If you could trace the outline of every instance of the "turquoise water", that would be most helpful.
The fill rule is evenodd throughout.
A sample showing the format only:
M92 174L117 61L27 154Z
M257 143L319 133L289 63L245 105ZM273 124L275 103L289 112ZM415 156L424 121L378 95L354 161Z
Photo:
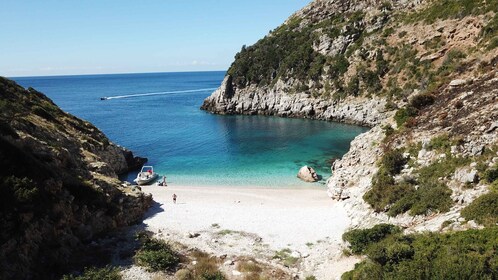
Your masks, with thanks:
M307 164L312 166L326 179L330 174L330 159L342 156L349 148L350 140L367 129L361 127L321 121L258 116L217 116L198 110L203 101L221 82L225 72L193 72L189 73L166 73L99 75L14 78L17 82L26 87L31 86L43 92L64 110L93 123L114 142L130 149L137 155L147 157L158 173L166 175L169 184L186 185L260 186L269 187L297 187L308 185L295 178L300 167ZM126 177L129 181L137 175L132 172ZM104 96L112 99L100 101Z

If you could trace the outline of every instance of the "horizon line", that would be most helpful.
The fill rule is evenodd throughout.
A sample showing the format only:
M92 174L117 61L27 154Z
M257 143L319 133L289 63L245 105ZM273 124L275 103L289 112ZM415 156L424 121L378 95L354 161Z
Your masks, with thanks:
M9 78L7 79L24 78L29 78L52 77L60 77L83 76L93 76L100 75L98 76L109 75L120 75L143 74L151 74L174 73L192 73L215 72L228 72L228 68L227 70L209 70L187 71L174 71L146 72L128 72L106 73L101 73L79 74L67 74L45 75L39 75L17 76L6 76L0 75L2 77Z

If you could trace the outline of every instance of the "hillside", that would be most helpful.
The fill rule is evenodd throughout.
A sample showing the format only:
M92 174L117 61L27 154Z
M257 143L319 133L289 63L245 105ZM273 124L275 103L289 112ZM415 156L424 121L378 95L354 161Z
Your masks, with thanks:
M425 232L452 232L474 229L477 236L493 235L498 219L497 191L498 187L498 3L494 0L481 1L455 0L411 1L315 0L265 37L252 46L244 46L236 56L220 88L204 101L202 109L219 114L255 114L330 120L370 126L371 130L359 136L352 142L350 151L332 166L332 175L328 180L328 195L344 204L352 221L352 228L368 228L381 223L399 225L405 234ZM350 277L360 280L370 274L370 279L396 277L414 269L418 252L415 242L424 238L441 246L454 246L439 235L420 237L415 236L408 242L393 242L396 248L410 247L411 253L396 260L392 256L375 259L376 251L355 252L370 256ZM429 273L419 277L438 279L436 271L449 263L438 267L417 263L428 268ZM482 249L482 267L491 267L494 260L484 257L491 252ZM497 275L487 270L481 275ZM454 258L469 258L463 253ZM404 260L406 267L396 266ZM397 236L386 243L403 238ZM454 235L455 240L466 235Z
M117 175L141 165L147 160L135 157L132 153L110 142L104 134L91 124L62 111L49 99L41 93L31 88L25 89L10 80L0 77L0 229L0 279L48 279L56 277L65 269L73 254L94 238L111 230L138 222L150 205L152 200L150 196L146 196L137 188L123 187Z

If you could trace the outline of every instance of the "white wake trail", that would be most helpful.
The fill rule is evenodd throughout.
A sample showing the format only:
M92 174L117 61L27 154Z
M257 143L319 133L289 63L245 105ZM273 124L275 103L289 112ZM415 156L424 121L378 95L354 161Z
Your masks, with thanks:
M174 91L154 92L147 93L133 94L123 95L117 96L103 97L104 100L117 99L130 98L137 97L152 96L163 95L181 93L189 93L214 90L218 89L216 88L205 88L203 89L186 90L178 91Z

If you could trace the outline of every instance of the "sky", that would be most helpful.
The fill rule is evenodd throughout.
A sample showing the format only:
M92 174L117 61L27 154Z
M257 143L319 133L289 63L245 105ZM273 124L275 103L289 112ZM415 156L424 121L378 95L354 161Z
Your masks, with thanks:
M244 1L226 0L86 0L75 1L71 0L1 0L0 15L0 76L10 77L91 74L196 71L227 70L242 45L251 45L284 22L291 14L308 4L311 0L248 0Z

